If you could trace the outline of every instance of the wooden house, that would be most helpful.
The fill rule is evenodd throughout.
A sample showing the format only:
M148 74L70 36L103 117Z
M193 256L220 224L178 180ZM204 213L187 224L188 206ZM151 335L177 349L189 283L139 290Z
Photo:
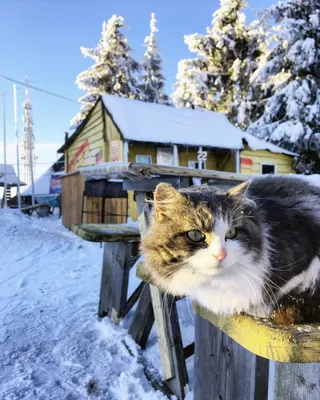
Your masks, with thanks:
M205 110L180 109L168 106L128 99L110 95L105 95L100 98L82 123L71 136L66 138L65 144L57 151L65 155L65 170L66 174L76 172L82 167L94 165L104 162L134 162L184 166L194 168L200 168L250 174L262 174L269 173L282 174L293 173L293 158L295 154L262 140L258 139L235 127L228 121L225 115ZM128 213L134 220L136 217L135 205L129 192L129 208ZM199 151L207 152L206 160L199 165L198 157Z

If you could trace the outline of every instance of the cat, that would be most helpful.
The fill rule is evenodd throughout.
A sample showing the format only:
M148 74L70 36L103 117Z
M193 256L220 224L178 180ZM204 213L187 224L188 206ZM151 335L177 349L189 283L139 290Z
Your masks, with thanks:
M209 186L203 186L177 190L167 183L159 183L154 194L154 204L149 227L141 243L141 250L144 256L145 264L153 280L164 292L179 296L189 296L201 305L217 314L231 314L244 312L259 317L268 317L278 306L280 300L288 294L307 293L311 296L317 294L320 290L320 187L314 186L301 178L269 175L264 177L258 177L222 192Z

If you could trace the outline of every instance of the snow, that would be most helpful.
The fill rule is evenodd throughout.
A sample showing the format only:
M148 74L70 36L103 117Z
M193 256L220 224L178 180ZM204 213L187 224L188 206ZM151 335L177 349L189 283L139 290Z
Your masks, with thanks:
M141 65L143 72L142 76L140 78L141 82L140 87L141 90L140 99L149 102L163 103L167 100L167 96L163 92L164 83L165 79L162 73L163 67L163 63L157 43L157 39L156 34L158 30L156 26L157 21L154 13L152 13L150 23L150 35L145 38L144 43L147 48Z
M35 399L48 400L87 400L91 399L108 400L153 400L168 399L162 393L154 390L144 373L145 365L156 377L160 377L160 361L155 330L152 330L146 350L142 351L127 333L133 311L117 327L109 317L98 322L97 315L101 272L102 250L98 244L84 241L63 227L60 220L55 217L44 219L26 216L12 210L0 210L0 251L2 259L0 266L0 363L1 367L0 382L0 398L7 400L31 400ZM178 305L184 345L193 342L193 318L190 305L183 300ZM132 268L129 292L130 294L139 283ZM187 361L192 385L193 356ZM192 391L187 398L192 400Z
M172 143L190 146L203 146L232 149L243 149L243 139L247 141L250 148L254 150L269 150L275 153L281 153L291 155L296 154L257 138L233 126L224 114L201 109L197 109L175 108L160 104L142 102L137 100L128 99L113 95L104 95L102 97L104 104L110 113L125 139L137 141L165 143Z

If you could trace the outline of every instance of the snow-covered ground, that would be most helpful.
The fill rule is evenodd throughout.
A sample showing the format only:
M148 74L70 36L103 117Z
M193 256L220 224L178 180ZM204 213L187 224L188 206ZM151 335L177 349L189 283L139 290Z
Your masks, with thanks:
M150 370L157 374L160 369L160 361L155 331L153 330L146 350L142 351L134 342L127 333L132 313L117 326L108 317L101 321L97 321L97 312L102 256L102 249L99 244L85 242L63 227L60 220L54 217L46 219L25 216L10 210L0 210L0 400L32 399L51 400L115 399L119 400L160 399L166 398L160 391L156 391L144 374L144 364L149 364ZM179 302L179 312L184 343L189 344L193 339L193 313L186 302ZM132 270L130 290L131 293L138 282ZM187 361L192 385L192 370L193 356ZM192 393L188 393L188 399L192 399Z

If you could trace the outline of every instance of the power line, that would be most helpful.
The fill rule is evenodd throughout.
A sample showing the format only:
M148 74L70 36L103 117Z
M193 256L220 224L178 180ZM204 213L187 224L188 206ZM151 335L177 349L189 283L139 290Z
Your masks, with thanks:
M0 77L9 81L16 83L20 84L18 85L26 86L31 89L33 89L41 92L58 98L78 104L78 102L77 101L67 97L42 89L22 82L16 80L5 76L4 75L0 75Z

